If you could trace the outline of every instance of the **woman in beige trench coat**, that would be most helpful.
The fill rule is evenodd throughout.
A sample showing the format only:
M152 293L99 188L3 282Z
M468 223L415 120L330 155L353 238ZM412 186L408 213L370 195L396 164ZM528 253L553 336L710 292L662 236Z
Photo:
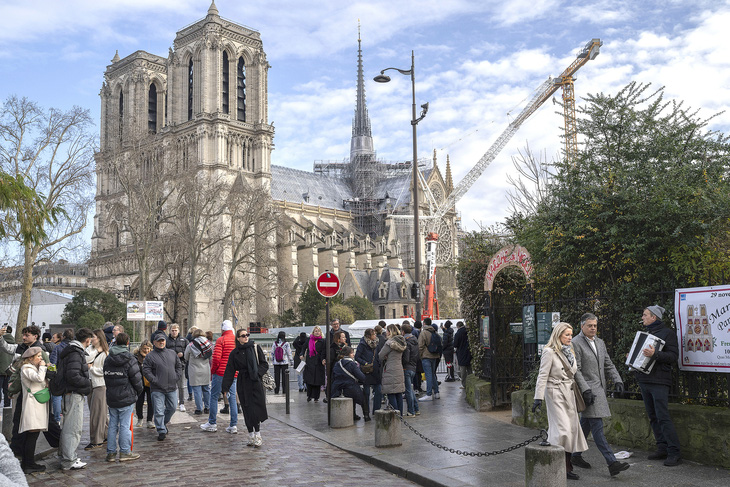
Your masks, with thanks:
M22 400L23 407L19 427L19 433L25 433L25 439L23 444L21 465L25 474L46 470L44 465L36 464L34 459L36 444L40 432L48 430L49 414L49 402L41 403L37 401L33 394L48 386L46 376L47 364L43 361L41 347L30 347L22 354L23 364L21 368Z
M575 452L581 452L588 449L586 441L581 429L573 388L577 387L573 378L578 366L575 359L571 342L573 332L570 324L561 321L553 330L550 338L542 353L540 367L536 385L534 411L540 407L543 398L546 402L548 421L548 440L551 444L561 446L565 449L567 478L577 480L579 475L572 473L571 454Z

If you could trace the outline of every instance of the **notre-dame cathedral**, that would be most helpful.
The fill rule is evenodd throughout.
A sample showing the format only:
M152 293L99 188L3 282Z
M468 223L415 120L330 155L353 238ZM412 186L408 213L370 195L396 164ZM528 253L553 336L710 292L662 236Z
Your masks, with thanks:
M412 220L398 219L397 215L412 215L412 162L384 162L376 158L365 97L362 53L358 37L357 87L350 156L342 161L317 161L311 173L272 164L275 128L268 122L267 77L269 66L259 32L221 18L213 1L205 17L179 31L166 58L140 50L120 59L118 52L106 69L101 93L101 136L97 162L96 210L89 271L89 285L140 299L169 296L170 281L159 272L148 296L134 296L140 274L131 246L130 225L110 212L114 202L125 198L107 162L121 153L129 154L139 133L153 138L157 153L164 154L154 161L202 173L216 173L266 191L282 218L273 248L276 280L274 291L249 298L237 297L235 313L242 326L255 321L275 326L275 316L295 306L304 286L326 270L339 274L344 297L359 296L370 299L379 318L388 319L414 315L415 300L410 296L414 262ZM438 268L439 297L458 313L458 298L450 265L457 256L458 216L453 208L439 224ZM184 311L174 318L181 323L192 322L205 329L215 329L224 318L221 275L213 274L195 294L195 320ZM439 169L434 159L418 161L423 184L438 203L454 189L448 159L444 176ZM422 214L429 212L423 187L419 187ZM422 277L425 272L424 229L421 233ZM223 251L220 269L230 265Z

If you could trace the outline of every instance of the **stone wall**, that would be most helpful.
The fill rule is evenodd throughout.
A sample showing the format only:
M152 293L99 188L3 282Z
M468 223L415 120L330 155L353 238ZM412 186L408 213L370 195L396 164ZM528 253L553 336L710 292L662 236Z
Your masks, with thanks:
M677 404L670 404L669 409L680 439L683 458L706 464L730 468L730 410L724 408ZM609 398L609 406L613 416L604 419L604 431L609 442L622 447L653 451L656 447L643 402L637 400L615 399ZM512 422L518 425L535 428L547 428L546 409L543 404L540 415L530 412L534 399L534 390L523 390L512 393Z

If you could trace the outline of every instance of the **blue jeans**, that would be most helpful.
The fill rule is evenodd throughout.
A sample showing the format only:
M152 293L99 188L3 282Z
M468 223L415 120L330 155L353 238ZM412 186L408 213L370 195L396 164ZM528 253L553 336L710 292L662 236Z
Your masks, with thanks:
M196 410L202 411L205 408L209 408L210 402L210 385L202 385L200 386L191 386L193 394L196 407Z
M216 424L216 420L218 411L217 406L217 402L222 390L222 383L223 377L215 374L212 377L210 389L210 409L208 423L211 424ZM236 379L235 377L227 395L229 401L230 417L230 426L237 426L238 414L235 396L236 390Z
M589 418L581 417L580 423L582 431L587 440L589 433L593 435L593 438L599 450L603 455L608 465L610 465L616 461L614 454L605 437L602 418ZM571 454L574 457L581 457L581 452Z
M62 403L62 396L52 396L52 413L54 419L59 425L61 421Z
M426 395L431 396L432 394L439 393L439 389L436 374L436 359L423 358L422 363L426 380L427 386Z
M177 407L177 390L166 392L151 390L151 396L153 404L155 426L158 433L167 433L167 429L166 425L170 420L174 413Z
M658 384L651 384L639 383L646 410L655 438L658 451L665 452L670 456L680 456L680 445L678 436L670 416L668 408L668 400L669 386Z
M403 393L388 393L387 396L388 402L398 413L402 415L403 409Z
M118 438L119 449L121 453L130 453L132 446L132 436L130 428L132 415L135 405L134 403L122 408L117 408L109 407L109 420L108 433L107 454L116 454L117 442L117 434Z
M406 388L405 392L407 411L412 414L419 410L419 406L415 396L415 393L413 389L413 379L416 373L415 370L404 370L405 389Z

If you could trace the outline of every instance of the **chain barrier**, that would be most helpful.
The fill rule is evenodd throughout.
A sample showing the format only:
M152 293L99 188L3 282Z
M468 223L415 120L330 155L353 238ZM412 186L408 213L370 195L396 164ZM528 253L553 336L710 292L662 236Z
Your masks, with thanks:
M476 452L463 450L459 450L445 446L427 437L418 431L412 426L389 404L386 409L396 411L396 416L405 426L422 439L434 446L450 453L463 456L480 457L485 456L483 457L493 456L513 451L526 446L531 443L540 439L547 442L547 432L543 429L536 435L522 442L504 449L487 452Z

